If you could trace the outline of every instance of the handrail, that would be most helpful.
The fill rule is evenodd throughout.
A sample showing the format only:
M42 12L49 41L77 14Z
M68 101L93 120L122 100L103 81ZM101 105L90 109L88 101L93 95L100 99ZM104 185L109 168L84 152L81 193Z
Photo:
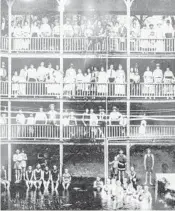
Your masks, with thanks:
M127 39L124 37L107 37L101 36L97 37L63 37L63 49L65 53L83 53L81 52L88 53L98 52L107 53L113 53L126 52L127 48ZM12 52L35 52L33 53L42 52L60 52L60 37L12 37ZM175 38L164 38L160 39L156 38L150 38L146 39L140 38L131 38L130 45L131 53L175 53ZM8 37L2 35L1 40L2 46L1 44L2 51L8 51Z

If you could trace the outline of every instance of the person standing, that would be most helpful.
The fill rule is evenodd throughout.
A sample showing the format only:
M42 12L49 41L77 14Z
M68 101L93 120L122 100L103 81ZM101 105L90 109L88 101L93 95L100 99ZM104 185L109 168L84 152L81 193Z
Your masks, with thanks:
M34 136L39 137L43 137L43 136L45 132L45 126L43 126L47 124L47 116L43 110L43 107L40 107L39 110L40 111L36 113L35 118L36 129L35 130L36 135Z
M97 115L95 114L93 109L90 109L90 118L89 123L90 125L91 137L94 141L97 134L98 119Z
M34 119L33 113L30 113L30 115L27 119L26 125L27 124L28 125L27 130L27 134L29 137L33 137L34 133L35 117Z
M17 129L17 137L23 137L24 135L24 127L26 120L26 119L22 111L23 110L19 110L19 111L16 117Z
M150 147L149 149L148 147L147 152L144 157L144 167L146 172L145 183L146 185L148 182L148 178L149 176L149 181L150 185L154 185L152 183L152 175L154 167L154 156L151 152Z
M154 93L153 77L153 75L152 71L151 71L149 66L147 66L146 71L145 71L143 76L144 82L143 93L145 96L146 99L147 97L148 96L151 100L151 95L155 94Z
M27 82L30 82L28 83L27 84L27 94L31 95L35 95L37 94L36 85L37 78L37 74L36 67L35 69L33 64L31 64L29 69L27 71Z
M111 64L109 69L107 71L107 76L109 85L108 86L108 93L109 97L112 96L116 95L115 94L115 85L114 84L116 76L116 71L114 70L114 66L115 65Z
M25 179L25 175L27 163L28 157L27 159L27 155L24 150L25 149L22 149L20 154L21 158L20 167L21 165L21 180L24 179Z
M17 149L15 155L14 153L13 158L15 173L15 183L19 183L21 179L21 167L22 155L21 157L20 151L21 150Z
M111 174L112 178L116 178L118 174L118 161L117 156L115 156L113 161L108 164L112 165L112 170Z
M120 96L123 95L121 96L125 95L125 71L124 71L122 66L120 63L117 71L116 69L116 75L115 84L116 82L115 87L115 94Z
M155 85L155 92L156 96L160 96L162 89L162 84L163 76L163 72L160 68L160 64L156 64L156 68L153 72L153 76Z
M97 92L99 96L106 96L107 92L107 80L108 82L107 74L104 69L104 67L101 67L101 69L98 75L98 83Z
M125 157L124 153L122 149L118 152L120 153L117 155L118 165L118 180L121 182L123 182L123 178L125 177L126 165L126 155Z
M173 85L172 85L175 78L173 72L169 69L171 68L167 67L165 72L164 75L163 81L165 85L164 88L164 92L167 97L168 100L170 98L173 99Z
M82 116L82 121L84 128L83 126L84 129L83 130L84 132L83 133L84 137L88 137L89 135L89 126L90 122L88 121L90 121L90 117L89 110L87 107L86 109Z
M50 104L49 107L50 107L50 111L48 113L48 122L50 125L49 129L50 128L49 132L51 137L57 137L57 128L58 130L57 123L58 113L59 112L55 111L55 106L54 104Z

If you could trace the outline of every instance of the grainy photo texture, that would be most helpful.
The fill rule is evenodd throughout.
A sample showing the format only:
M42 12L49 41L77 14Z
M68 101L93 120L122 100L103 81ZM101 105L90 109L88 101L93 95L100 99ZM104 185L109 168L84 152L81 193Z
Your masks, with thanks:
M0 0L0 27L0 145L1 151L0 162L1 210L175 210L175 59L175 0Z

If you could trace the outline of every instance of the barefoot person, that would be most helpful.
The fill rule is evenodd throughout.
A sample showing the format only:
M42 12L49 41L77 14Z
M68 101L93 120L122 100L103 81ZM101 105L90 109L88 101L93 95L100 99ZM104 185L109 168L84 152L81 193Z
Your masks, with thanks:
M99 191L101 191L104 185L103 182L100 177L97 177L93 184L93 186L94 190Z
M63 179L62 184L64 189L67 190L69 188L71 181L71 176L68 171L68 169L65 169L65 171L63 175Z
M53 168L51 172L51 179L52 191L55 190L57 190L59 186L59 182L60 178L59 177L59 173L56 165L53 165Z
M28 171L27 169L25 175L26 175L25 177L26 179L25 178L27 189L29 189L33 187L34 183L33 173L32 166L28 166Z
M117 156L115 156L113 161L108 164L112 165L112 172L111 176L113 177L117 177L118 171L118 161Z
M2 166L0 170L0 175L1 175L0 179L0 183L4 186L5 190L9 190L10 186L10 183L7 179L7 173L5 167L6 166Z
M147 152L147 154L145 154L144 159L144 165L146 173L145 182L146 185L148 181L148 176L149 178L149 182L151 186L152 184L152 174L154 166L154 155L152 154L150 149L148 147Z
M24 179L25 179L25 175L27 163L27 155L24 150L25 149L22 149L20 154L21 156L21 164L20 162L21 170L21 180Z
M48 191L50 183L51 175L50 171L48 166L46 166L43 172L43 180L44 190L47 191Z
M40 189L42 184L43 175L43 171L41 169L41 165L39 164L37 164L36 169L35 169L33 174L34 180L34 185L36 189Z
M21 164L22 158L20 152L20 151L21 150L17 149L15 154L13 156L14 165L15 173L15 183L19 183L21 179Z
M121 182L123 182L123 179L125 175L126 165L126 156L124 154L122 148L119 152L118 156L117 154L118 166L118 180Z

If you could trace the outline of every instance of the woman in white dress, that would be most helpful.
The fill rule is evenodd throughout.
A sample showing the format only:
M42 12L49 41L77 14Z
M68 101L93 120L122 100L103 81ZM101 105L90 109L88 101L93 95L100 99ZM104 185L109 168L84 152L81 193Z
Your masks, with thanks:
M63 76L59 67L59 65L56 65L56 68L53 73L54 79L55 79L54 92L57 96L58 98L60 96L61 90L61 85L62 87L61 82L63 82L62 79L63 81Z
M147 124L146 120L143 119L141 122L139 129L139 135L145 135L146 133L146 128Z
M89 76L85 71L84 76L84 82L83 93L84 91L83 95L86 99L89 95L90 89L89 91L90 83L91 80Z
M16 70L12 78L12 92L15 98L18 96L19 92L19 77L17 72Z
M146 71L145 71L143 76L144 82L143 93L145 96L145 98L149 97L151 100L151 97L154 93L154 86L153 84L154 80L152 70L151 72L149 65L146 69Z
M28 68L26 64L23 69L21 69L19 77L19 94L22 95L26 95L26 85L28 72Z
M173 100L173 86L172 84L175 78L173 72L169 69L171 68L167 67L165 73L164 72L164 77L163 81L165 85L164 88L164 92L167 97L167 99L172 98Z
M22 26L22 31L23 37L26 39L23 40L22 49L26 49L24 50L29 49L30 39L30 35L31 33L29 25L27 21L25 21L23 28Z
M149 48L148 47L149 42L148 41L149 31L145 23L143 27L141 30L140 38L141 38L140 42L140 46L141 50L145 51Z
M117 71L116 70L116 75L115 84L116 82L115 89L115 94L118 95L125 95L125 72L122 68L122 66L123 65L119 64L119 67Z
M76 88L77 94L76 92L77 96L82 96L83 95L84 83L84 75L82 74L82 70L80 69L78 69L78 73L76 77Z
M22 38L23 33L22 32L21 24L19 22L15 28L14 29L14 33L13 31L14 40L13 38L14 41L13 43L14 47L14 51L15 49L17 51L22 49L23 45L22 39L19 38Z
M97 92L99 96L105 96L107 92L107 80L108 82L107 74L104 69L104 67L101 67L101 69L98 75L98 81Z

